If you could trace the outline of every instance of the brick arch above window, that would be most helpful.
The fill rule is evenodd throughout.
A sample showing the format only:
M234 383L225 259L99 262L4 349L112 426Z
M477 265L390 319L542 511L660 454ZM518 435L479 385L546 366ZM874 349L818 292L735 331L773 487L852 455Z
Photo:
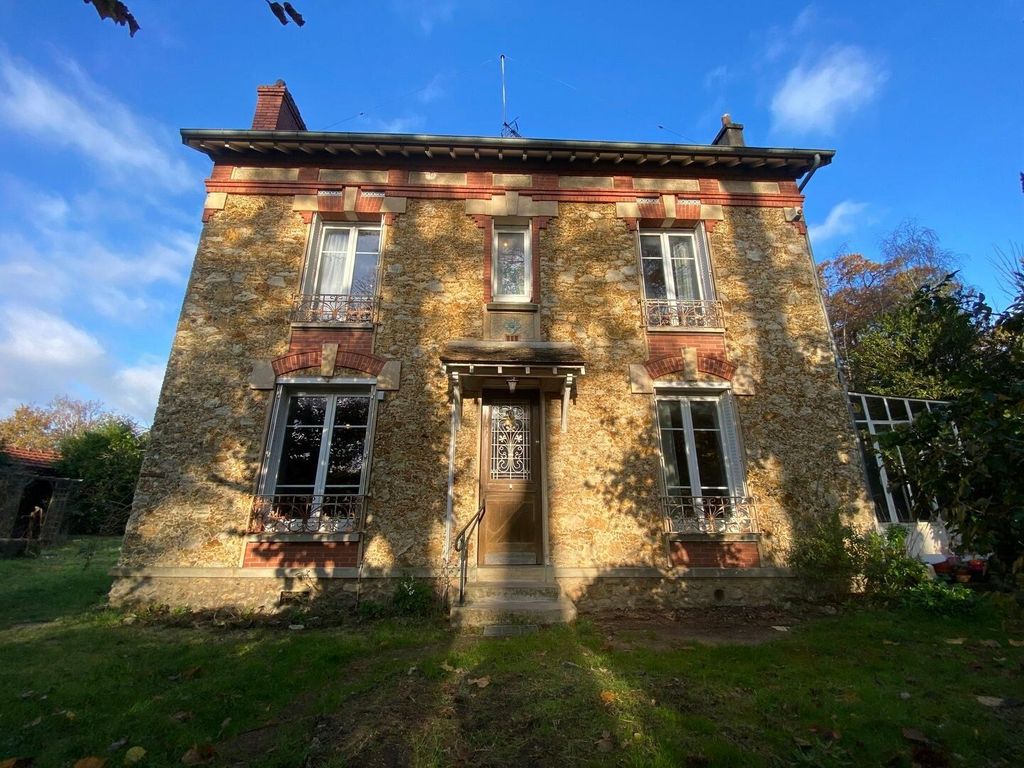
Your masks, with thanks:
M324 357L322 350L311 350L288 354L274 359L271 363L274 373L278 376L309 368L323 368ZM337 350L332 370L328 375L332 375L335 368L347 368L376 376L382 371L387 361L375 355L341 350Z
M707 374L730 382L736 370L736 365L718 356L697 354L696 359L696 368L698 372ZM686 373L687 363L682 355L670 355L646 362L645 366L651 378L655 379L677 373Z

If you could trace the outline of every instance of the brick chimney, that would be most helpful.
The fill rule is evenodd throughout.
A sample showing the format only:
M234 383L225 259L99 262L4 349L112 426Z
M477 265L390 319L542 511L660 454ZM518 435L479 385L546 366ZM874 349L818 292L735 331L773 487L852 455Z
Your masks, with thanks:
M257 103L252 125L252 130L276 130L303 131L308 130L284 81L279 79L272 85L262 85L257 87Z
M745 146L742 124L733 123L730 115L727 113L721 117L722 127L712 143L712 145L741 146Z

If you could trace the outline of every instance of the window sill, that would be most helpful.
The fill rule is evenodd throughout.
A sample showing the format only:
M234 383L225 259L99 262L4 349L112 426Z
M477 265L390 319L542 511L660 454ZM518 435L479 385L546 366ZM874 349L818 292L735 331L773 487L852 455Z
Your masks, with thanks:
M486 311L515 312L539 312L539 304L528 302L502 301L496 301L485 304Z
M326 321L291 321L289 325L293 328L343 328L370 329L374 329L374 322Z
M360 541L361 533L326 533L322 534L314 533L274 533L258 533L246 535L246 541L269 542L311 542Z
M681 533L672 532L665 534L668 541L696 542L719 541L725 542L744 541L760 541L761 535L757 533Z
M675 325L677 326L646 326L647 333L678 333L682 332L689 333L703 333L724 334L727 329L723 326L712 327L698 326Z

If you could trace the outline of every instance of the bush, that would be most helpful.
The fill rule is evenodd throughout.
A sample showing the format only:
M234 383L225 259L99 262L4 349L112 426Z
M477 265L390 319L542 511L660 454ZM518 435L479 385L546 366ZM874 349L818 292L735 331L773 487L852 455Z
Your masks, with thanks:
M429 581L410 578L402 581L396 586L392 601L395 612L399 615L410 616L427 616L437 612L439 604L437 597Z
M960 584L948 585L939 581L925 580L903 590L898 597L898 604L902 607L921 610L931 614L958 615L970 614L976 612L979 606L979 599L975 592Z
M834 510L805 524L798 529L790 556L790 565L797 574L808 582L816 584L829 595L848 592L854 578L861 577L866 595L882 601L892 601L906 590L924 581L926 577L926 567L906 552L906 530L901 526L890 526L882 533L875 531L861 533L843 522L839 510Z
M865 593L882 601L894 599L906 590L923 582L926 577L926 568L921 562L906 553L906 529L898 525L887 527L883 533L871 531L857 537L853 542L859 571L864 579Z
M798 576L811 583L815 583L828 594L847 592L851 581L859 572L855 549L851 544L858 534L852 527L842 522L839 510L834 510L806 522L797 528L789 560L790 565Z

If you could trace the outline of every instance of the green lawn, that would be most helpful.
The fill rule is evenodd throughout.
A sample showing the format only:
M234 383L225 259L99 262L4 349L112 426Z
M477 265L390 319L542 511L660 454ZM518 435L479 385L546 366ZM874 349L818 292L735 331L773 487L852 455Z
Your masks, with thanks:
M391 620L295 630L282 626L224 627L178 615L159 622L102 608L117 542L108 540L74 541L39 558L0 562L0 758L33 757L37 766L71 766L86 755L107 758L107 767L123 765L129 747L144 748L143 766L179 766L192 745L211 745L217 766L580 765L613 766L912 766L1020 766L1024 759L1024 654L1024 628L1001 621L993 610L970 619L948 619L867 609L811 619L782 618L791 628L759 644L702 644L664 623L590 622L509 639L453 636L441 621ZM985 706L976 696L1003 698L1003 706Z

